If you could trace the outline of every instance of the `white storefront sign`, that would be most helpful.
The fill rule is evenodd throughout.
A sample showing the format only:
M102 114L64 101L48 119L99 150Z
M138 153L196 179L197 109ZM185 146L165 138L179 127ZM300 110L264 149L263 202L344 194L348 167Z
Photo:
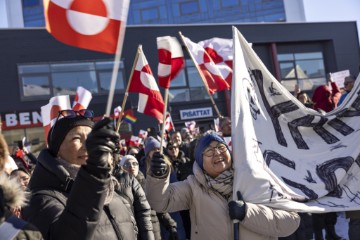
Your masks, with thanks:
M194 109L180 110L180 119L183 120L194 119L198 118L213 117L212 107L208 107L206 108L198 108Z
M42 123L42 119L40 113L36 111L32 111L34 112L27 112L11 113L5 114L5 127L25 126L27 126Z

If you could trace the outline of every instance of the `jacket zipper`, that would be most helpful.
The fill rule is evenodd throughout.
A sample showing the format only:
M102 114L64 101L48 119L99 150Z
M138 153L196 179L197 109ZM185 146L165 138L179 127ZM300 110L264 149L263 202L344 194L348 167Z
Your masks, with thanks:
M106 206L104 206L104 210L110 221L112 225L114 230L117 237L117 239L122 239L120 230L114 218L110 212L109 208L106 204Z

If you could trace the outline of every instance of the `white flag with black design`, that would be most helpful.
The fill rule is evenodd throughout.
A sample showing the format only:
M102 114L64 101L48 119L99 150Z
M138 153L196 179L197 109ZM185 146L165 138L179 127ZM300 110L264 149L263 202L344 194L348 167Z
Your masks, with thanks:
M360 138L360 114L359 77L347 101L340 107L324 115L305 107L275 79L267 69L239 31L234 26L233 30L234 50L234 68L232 86L232 144L235 173L234 184L234 191L240 190L246 201L263 204L277 208L290 209L302 211L321 212L360 210L360 150L359 146Z

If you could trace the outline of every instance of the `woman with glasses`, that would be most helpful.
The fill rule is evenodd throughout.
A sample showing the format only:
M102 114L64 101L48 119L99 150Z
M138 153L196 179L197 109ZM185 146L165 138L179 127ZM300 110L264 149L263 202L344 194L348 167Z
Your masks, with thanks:
M191 221L191 240L204 239L233 239L233 224L232 220L239 220L240 224L239 231L241 240L277 239L279 237L289 235L297 229L300 219L297 213L271 208L263 205L244 202L239 191L237 193L239 201L232 201L233 189L233 179L234 171L232 165L232 158L227 145L222 138L215 133L210 132L206 134L199 139L195 149L195 161L193 167L194 175L190 175L185 181L169 184L170 167L166 162L163 155L159 153L154 154L151 163L150 171L146 180L146 192L149 202L154 209L158 211L166 211L170 212L189 209Z
M24 218L38 227L45 239L137 239L137 226L132 211L126 203L126 199L116 192L120 183L111 175L112 167L112 162L119 150L119 134L114 131L113 121L107 117L94 125L92 119L92 111L84 110L77 111L67 110L59 112L59 116L48 134L48 148L42 150L39 155L38 161L28 186L32 193L29 204L23 211Z

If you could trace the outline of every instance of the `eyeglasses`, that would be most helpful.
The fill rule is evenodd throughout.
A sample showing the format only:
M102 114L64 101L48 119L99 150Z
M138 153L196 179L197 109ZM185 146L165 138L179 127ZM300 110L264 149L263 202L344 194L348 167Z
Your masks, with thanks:
M67 110L62 110L58 112L58 115L52 128L51 127L51 132L49 133L50 137L49 140L51 140L54 129L57 123L61 116L64 118L74 118L77 116L81 116L85 118L92 119L94 115L94 113L92 110L86 109L82 109L77 111L75 110L69 109Z
M206 149L203 153L203 155L207 156L208 157L213 157L215 153L215 149L216 150L220 153L222 153L226 151L227 149L226 145L225 145L221 143L219 144L215 147L210 147Z
M136 167L140 165L139 164L138 162L127 162L122 166L127 169L128 169L132 167Z

